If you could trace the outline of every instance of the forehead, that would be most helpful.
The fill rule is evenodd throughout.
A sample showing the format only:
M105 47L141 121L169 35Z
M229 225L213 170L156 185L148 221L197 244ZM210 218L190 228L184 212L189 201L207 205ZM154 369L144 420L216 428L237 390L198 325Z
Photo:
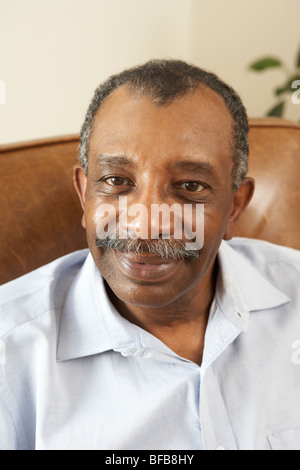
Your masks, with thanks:
M175 99L169 103L163 105L159 105L147 95L137 96L131 93L122 85L108 96L99 109L95 117L90 142L90 153L89 158L101 153L137 154L141 153L158 158L180 158L181 155L198 156L204 155L214 159L229 157L232 161L232 117L223 100L219 95L207 88L199 89L182 97Z

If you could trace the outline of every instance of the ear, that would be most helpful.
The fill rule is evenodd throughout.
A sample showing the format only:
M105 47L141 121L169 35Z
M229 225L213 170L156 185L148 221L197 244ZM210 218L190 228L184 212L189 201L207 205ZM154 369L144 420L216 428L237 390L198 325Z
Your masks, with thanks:
M243 214L251 200L254 192L255 184L254 179L250 177L246 177L237 191L235 192L232 212L231 212L227 227L224 237L225 240L230 240L234 236L235 228L242 214Z
M76 165L73 169L73 180L76 191L79 197L80 202L84 213L82 219L82 225L85 229L86 228L85 219L85 201L86 197L87 179L84 169L81 165Z

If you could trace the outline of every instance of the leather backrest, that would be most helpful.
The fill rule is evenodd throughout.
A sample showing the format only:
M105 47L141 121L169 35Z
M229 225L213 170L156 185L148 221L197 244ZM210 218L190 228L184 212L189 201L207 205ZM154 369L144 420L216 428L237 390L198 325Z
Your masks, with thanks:
M38 141L0 147L0 196L1 218L0 245L0 285L22 275L63 255L87 246L85 232L81 226L82 210L72 182L72 168L77 162L76 158L78 143L78 136L67 136L61 138ZM300 249L300 125L278 119L250 119L250 145L249 174L256 179L256 191L253 199L238 226L237 235L258 238Z
M241 219L237 228L236 235L266 240L278 244L300 249L300 124L273 118L255 119L250 120L249 144L250 148L249 163L249 176L253 176L256 181L256 188L252 201Z
M72 170L77 161L76 156L78 144L78 136L72 136L64 138L40 141L10 146L0 147L0 196L1 218L0 245L0 284L8 281L32 270L70 252L87 246L85 232L81 225L82 210L77 195L73 186Z

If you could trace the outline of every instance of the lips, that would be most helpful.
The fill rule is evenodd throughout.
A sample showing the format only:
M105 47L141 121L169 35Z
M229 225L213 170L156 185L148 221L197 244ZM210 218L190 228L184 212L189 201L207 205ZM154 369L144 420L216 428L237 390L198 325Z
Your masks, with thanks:
M115 255L118 266L122 272L122 273L131 278L137 280L142 280L151 282L158 281L162 281L167 279L175 273L182 261L181 260L167 259L168 260L149 254L138 254L131 252L126 254L115 251Z

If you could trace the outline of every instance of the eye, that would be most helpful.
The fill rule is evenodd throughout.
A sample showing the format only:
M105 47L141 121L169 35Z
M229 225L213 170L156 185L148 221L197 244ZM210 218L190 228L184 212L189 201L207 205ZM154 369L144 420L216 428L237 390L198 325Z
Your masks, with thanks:
M120 177L110 177L106 179L105 180L105 181L108 185L113 186L121 186L129 184L129 182L126 178Z
M134 188L134 184L132 180L124 176L112 175L110 176L106 175L101 178L97 183L97 190L104 194L117 195L123 194L130 191Z
M185 189L186 191L193 192L198 192L203 190L204 189L204 185L198 182L193 181L189 181L187 182L181 183L179 187Z

